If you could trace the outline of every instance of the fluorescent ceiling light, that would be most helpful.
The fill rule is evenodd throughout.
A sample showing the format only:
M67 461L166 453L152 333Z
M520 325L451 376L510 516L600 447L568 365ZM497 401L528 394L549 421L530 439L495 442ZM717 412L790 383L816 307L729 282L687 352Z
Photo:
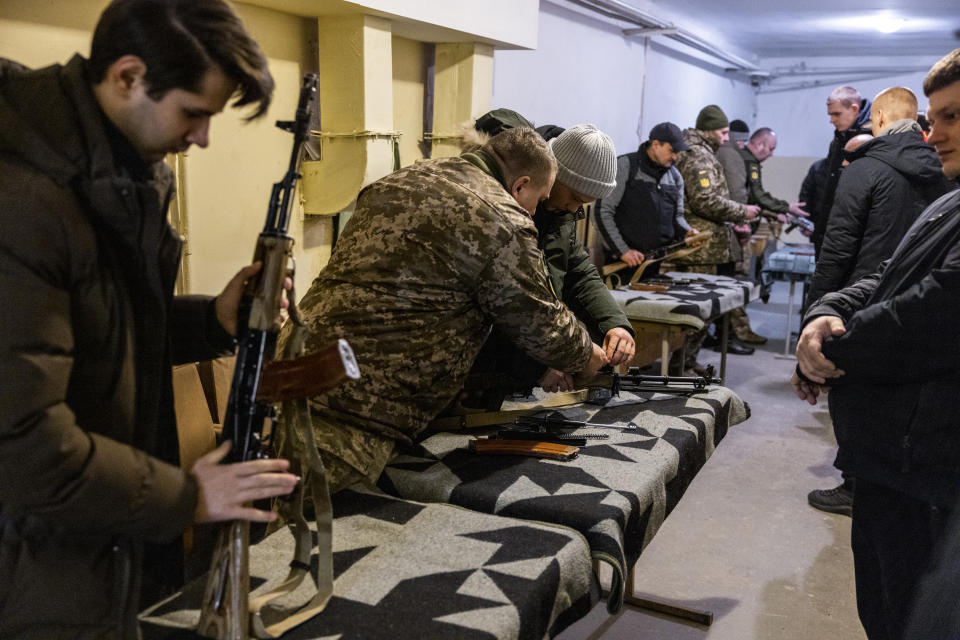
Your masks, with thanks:
M905 19L891 16L878 16L875 20L875 28L882 33L894 33L902 28L906 21Z

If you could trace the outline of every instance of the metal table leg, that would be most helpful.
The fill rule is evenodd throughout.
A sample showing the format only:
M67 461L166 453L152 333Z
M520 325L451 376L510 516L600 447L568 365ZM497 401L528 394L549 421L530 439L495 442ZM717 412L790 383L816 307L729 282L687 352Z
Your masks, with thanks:
M793 307L793 302L796 282L791 277L790 284L787 311L786 328L786 332L783 356L790 357L790 348L792 341L792 329Z
M721 348L720 376L721 384L725 384L725 377L727 358L727 354L730 320L728 311L722 315Z
M669 362L671 354L669 347L669 326L662 326L660 330L661 346L661 376L669 376Z

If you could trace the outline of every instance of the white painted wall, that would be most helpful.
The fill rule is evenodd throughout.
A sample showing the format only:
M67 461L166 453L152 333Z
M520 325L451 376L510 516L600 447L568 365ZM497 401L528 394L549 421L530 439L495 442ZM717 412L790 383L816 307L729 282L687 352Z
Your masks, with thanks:
M532 51L496 50L494 56L494 80L492 106L512 108L539 125L554 124L567 127L580 123L593 123L612 137L619 153L631 152L644 140L653 125L668 119L682 128L693 126L697 114L703 106L713 103L720 105L730 118L749 119L753 113L753 90L748 84L726 78L720 70L654 42L646 53L643 39L624 38L619 27L543 1L540 7L539 39L537 49ZM643 113L640 137L636 132ZM644 72L646 68L646 89L644 93Z
M840 77L823 86L775 93L760 93L757 99L757 116L750 127L769 126L778 132L777 156L818 157L825 156L834 131L826 112L826 98L835 86L847 85L855 87L863 97L871 99L882 90L894 86L905 86L917 94L920 110L925 110L928 102L922 92L922 83L927 71L921 71L912 73L864 79L853 77L846 78ZM763 63L765 68L785 67L804 61L808 66L836 68L845 66L846 60L839 58L801 60L794 59L765 59ZM937 61L937 57L926 58L914 57L909 59L899 58L874 59L869 62L872 68L916 66L928 69Z

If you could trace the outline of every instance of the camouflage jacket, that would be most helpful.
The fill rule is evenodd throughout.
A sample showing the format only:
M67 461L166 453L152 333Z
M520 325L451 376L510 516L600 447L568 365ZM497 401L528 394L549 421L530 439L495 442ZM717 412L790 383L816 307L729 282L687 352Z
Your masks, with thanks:
M424 160L387 176L361 191L354 213L337 242L329 264L321 271L300 303L301 314L310 331L306 348L318 348L339 337L349 340L363 375L313 399L319 446L366 473L382 441L408 440L422 430L457 394L492 326L545 365L566 371L580 371L587 363L593 350L588 332L550 290L532 219L493 176L462 158Z
M713 237L698 251L678 262L686 264L721 264L730 261L727 221L738 225L745 221L746 206L731 199L723 168L715 153L719 145L698 130L690 128L683 131L684 139L691 150L678 153L677 167L684 178L686 209L686 217L690 226L701 231L713 231Z

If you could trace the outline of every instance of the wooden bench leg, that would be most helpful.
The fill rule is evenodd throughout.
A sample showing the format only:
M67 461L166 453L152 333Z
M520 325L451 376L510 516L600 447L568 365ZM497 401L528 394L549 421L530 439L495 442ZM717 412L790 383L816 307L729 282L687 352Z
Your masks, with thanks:
M690 609L647 598L643 598L633 595L629 595L624 597L624 603L629 604L637 608L667 615L693 622L706 626L711 626L713 619L713 613L709 611Z
M682 607L656 599L637 595L635 589L635 573L632 569L626 578L624 603L645 610L667 615L706 626L712 625L714 615L712 611L702 610ZM600 576L601 561L594 560L593 564L595 575ZM609 598L610 590L602 587L602 594L603 598Z

